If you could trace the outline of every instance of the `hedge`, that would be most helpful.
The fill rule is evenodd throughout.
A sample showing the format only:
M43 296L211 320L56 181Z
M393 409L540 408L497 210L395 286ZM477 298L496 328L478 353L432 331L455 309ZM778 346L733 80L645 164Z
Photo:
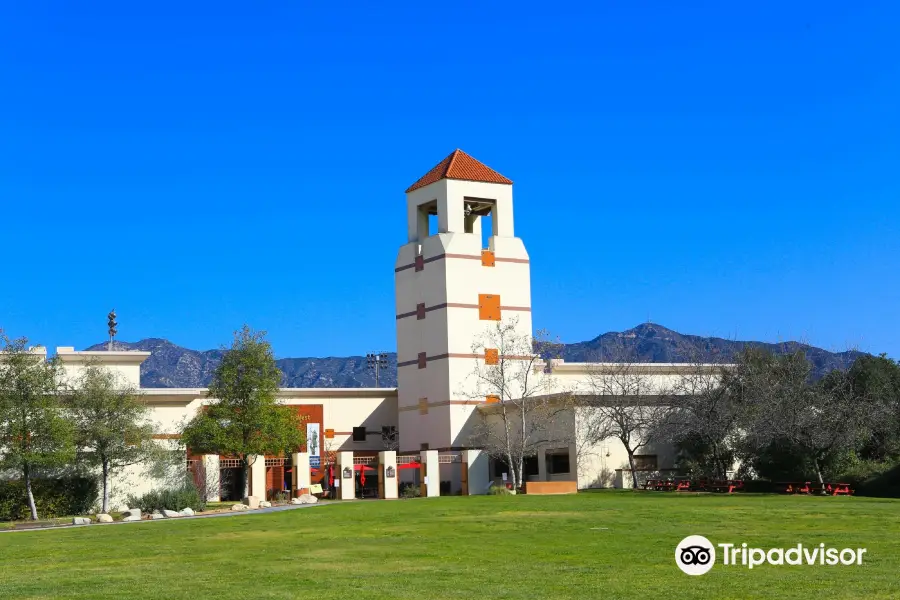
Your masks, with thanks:
M89 513L98 499L99 489L97 478L78 475L69 477L38 479L32 480L32 489L39 518L51 518ZM30 511L28 504L24 480L0 481L0 521L30 519Z

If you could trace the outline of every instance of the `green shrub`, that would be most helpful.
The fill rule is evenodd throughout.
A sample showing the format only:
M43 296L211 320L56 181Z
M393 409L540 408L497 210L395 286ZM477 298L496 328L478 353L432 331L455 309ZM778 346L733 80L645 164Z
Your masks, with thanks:
M61 477L36 479L32 481L32 489L39 518L50 518L83 514L88 514L99 496L97 478L85 476L67 476ZM18 480L0 481L0 521L18 520L30 518L24 481Z
M489 489L489 495L512 495L512 492L504 486L500 486L492 485Z
M406 484L401 487L400 494L401 498L415 498L421 496L421 491L420 487L413 484Z
M140 496L128 496L127 503L129 508L139 508L142 512L149 513L156 511L167 510L180 511L188 507L196 511L203 511L206 507L206 501L197 488L193 483L185 483L182 487L150 491Z

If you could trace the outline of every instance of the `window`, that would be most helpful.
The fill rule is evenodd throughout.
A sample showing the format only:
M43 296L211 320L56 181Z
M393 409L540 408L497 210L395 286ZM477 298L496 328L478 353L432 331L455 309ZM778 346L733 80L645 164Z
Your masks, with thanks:
M530 456L523 459L523 466L525 477L534 476L539 475L538 456ZM501 478L503 473L507 473L510 479L512 470L506 465L505 461L498 459L493 459L493 478Z
M524 459L523 463L524 473L526 478L529 476L537 476L539 473L539 465L537 456L529 456Z
M365 442L367 434L366 427L362 426L363 427L354 427L352 433L352 442Z
M548 450L546 453L546 470L549 475L558 474L566 474L570 473L569 449L559 449L557 450Z
M638 470L646 470L653 471L657 470L657 455L634 455L635 469Z

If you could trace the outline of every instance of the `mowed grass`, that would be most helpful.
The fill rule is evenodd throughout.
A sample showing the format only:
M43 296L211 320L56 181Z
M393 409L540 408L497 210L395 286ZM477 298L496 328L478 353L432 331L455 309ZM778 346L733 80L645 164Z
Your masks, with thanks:
M900 501L859 498L827 498L754 495L702 496L661 493L601 492L574 496L462 497L389 501L361 501L266 514L0 534L0 598L254 599L259 598L407 598L416 600L498 598L548 599L639 598L900 598ZM699 578L686 576L674 565L674 546L688 534L704 535L715 543L730 542L766 548L818 545L867 548L863 566L717 567Z

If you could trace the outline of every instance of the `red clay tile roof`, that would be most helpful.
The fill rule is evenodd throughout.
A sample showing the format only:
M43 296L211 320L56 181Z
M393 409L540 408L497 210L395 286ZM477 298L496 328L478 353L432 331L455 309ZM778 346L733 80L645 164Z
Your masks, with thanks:
M512 181L462 151L457 149L407 189L406 193L413 191L442 179L451 179L502 184L512 184Z

